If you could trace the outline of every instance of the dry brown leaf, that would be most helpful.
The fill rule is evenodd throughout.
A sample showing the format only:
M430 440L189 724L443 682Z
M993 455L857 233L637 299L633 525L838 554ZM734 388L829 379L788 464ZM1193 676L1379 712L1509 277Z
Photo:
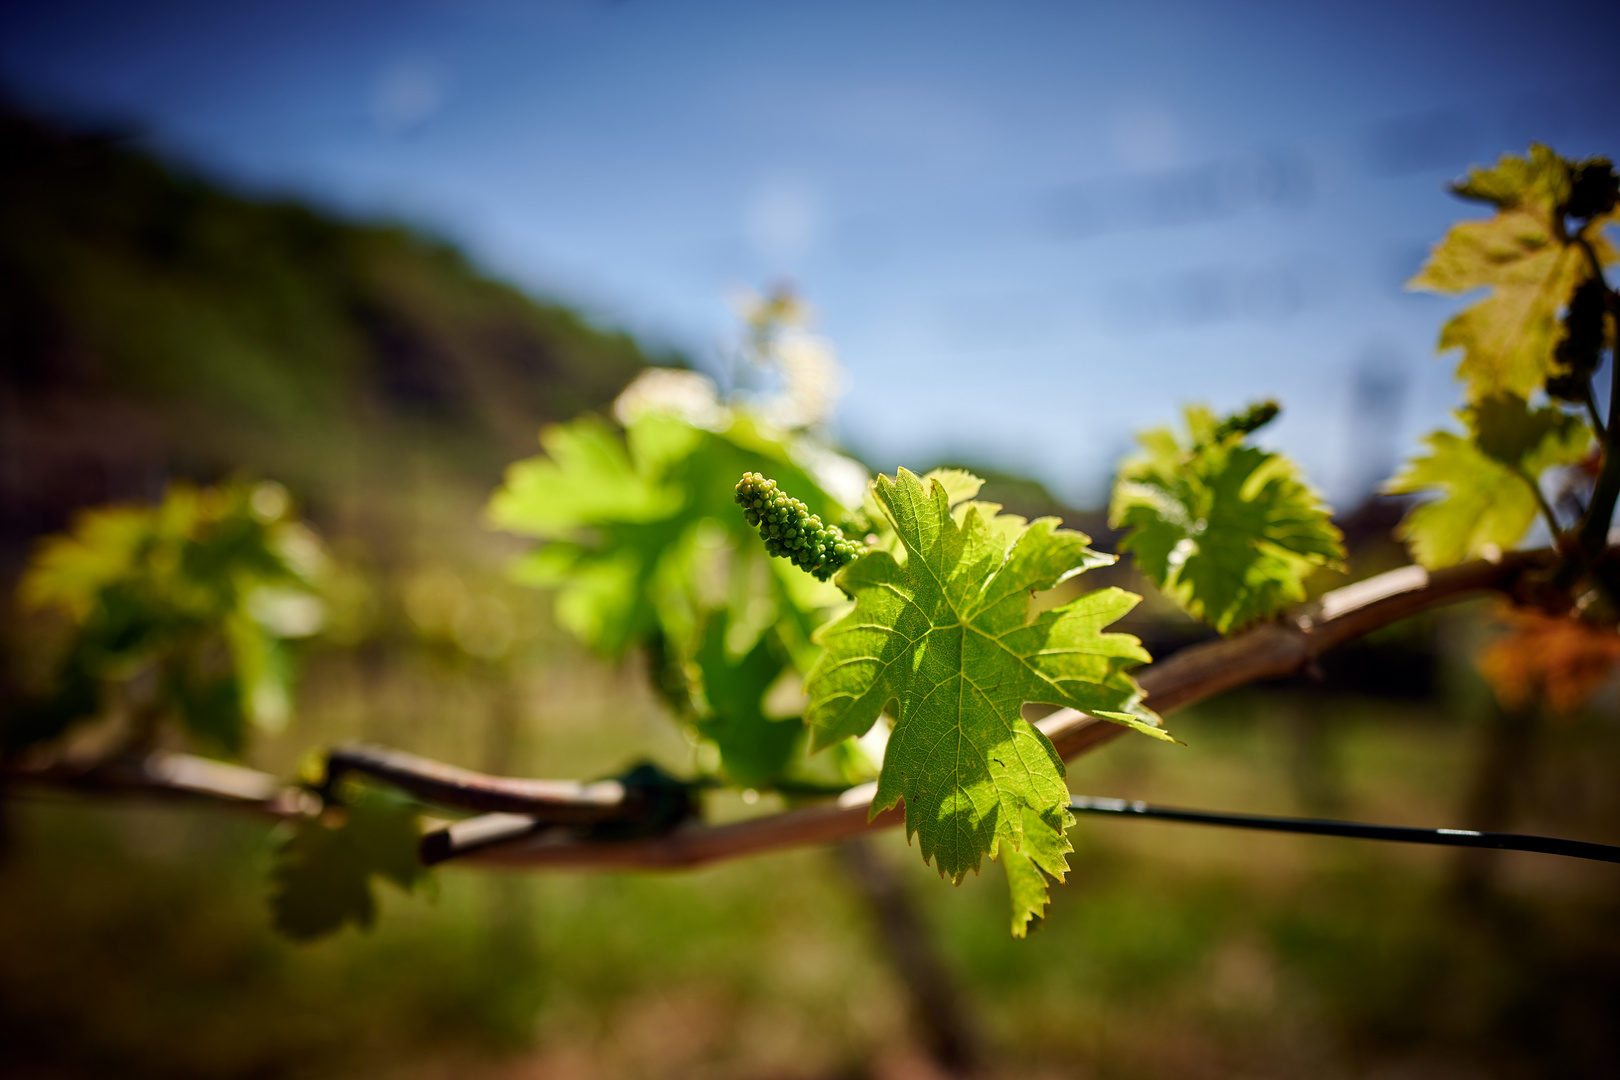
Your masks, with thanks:
M1517 710L1539 698L1556 713L1567 714L1579 708L1606 682L1620 658L1620 634L1572 617L1551 615L1535 609L1504 607L1497 615L1509 628L1507 633L1485 649L1478 659L1478 668L1504 707Z

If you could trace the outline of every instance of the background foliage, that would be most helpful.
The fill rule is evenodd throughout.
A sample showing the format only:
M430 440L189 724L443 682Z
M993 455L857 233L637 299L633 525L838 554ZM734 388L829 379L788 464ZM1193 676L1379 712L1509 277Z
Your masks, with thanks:
M167 810L107 812L83 805L12 804L0 900L8 962L0 979L0 1023L19 1060L56 1074L302 1075L530 1070L616 1075L899 1073L918 1066L900 989L873 956L864 915L817 851L679 877L499 880L448 873L437 904L397 907L372 938L346 934L298 954L265 935L263 880L272 845L283 850L282 879L331 855L368 813L358 794L351 815L266 844L262 830ZM496 408L433 409L368 395L364 366L348 369L321 428L291 449L254 440L279 429L271 396L224 393L221 424L198 429L196 459L178 457L192 380L143 382L141 354L92 348L117 375L90 380L7 371L12 399L73 416L79 400L145 417L163 434L141 459L156 476L208 474L229 459L311 477L310 511L353 576L333 594L335 649L311 658L302 709L250 748L255 762L289 775L301 748L359 734L471 765L523 775L600 775L637 746L673 770L699 769L746 786L768 808L793 797L793 780L863 780L871 771L856 745L821 766L753 737L774 727L798 739L797 699L765 716L772 689L810 667L804 636L839 596L763 554L729 497L739 471L767 469L832 519L860 510L833 497L838 465L818 453L814 415L789 418L788 437L766 438L735 403L708 392L620 396L624 441L606 421L572 420L545 435L546 457L515 466L489 511L496 524L545 543L521 563L530 580L583 582L556 611L493 570L520 549L480 530L477 510L504 459ZM1369 1069L1592 1072L1613 1058L1613 891L1607 869L1508 859L1483 863L1317 842L1185 836L1101 824L1078 830L1075 882L1057 891L1037 950L1006 940L999 888L916 889L1010 1074L1086 1066L1107 1075L1358 1074ZM1601 765L1614 751L1610 718L1574 705L1562 726L1530 726L1480 692L1466 657L1483 624L1467 612L1394 630L1364 651L1358 697L1298 687L1262 689L1178 718L1177 734L1206 748L1196 759L1141 742L1083 764L1068 781L1090 794L1423 822L1489 813L1491 754L1516 750L1511 796L1493 805L1521 827L1573 835L1620 819ZM1213 598L1162 573L1166 593L1116 572L1149 598L1125 625L1159 652L1202 632L1175 614L1179 604L1233 628L1293 594L1307 570L1341 561L1336 534L1307 490L1240 430L1194 419L1191 441L1165 450L1210 460L1207 488L1262 506L1259 553L1287 567L1272 600ZM19 309L95 313L62 283L94 279L103 258L184 292L180 319L259 329L212 288L230 274L171 275L124 225L98 234L107 251L55 283L27 258L56 247L54 236L9 257L6 294ZM1566 464L1580 427L1568 410L1471 398L1469 446L1520 475ZM397 240L381 263L436 268L484 300L453 326L473 335L498 310L533 330L542 312L402 234L321 223L331 236ZM108 193L127 167L161 193L172 181L128 152L41 135L7 166L30 199L50 199L37 177L85 155ZM1501 169L1490 190L1501 214L1535 217L1546 172ZM635 348L559 314L557 323L627 378ZM280 212L185 182L206 209L191 224ZM343 897L350 919L397 905L360 879ZM285 902L282 925L312 932L335 919ZM386 374L409 370L409 350L359 347ZM100 472L110 495L148 495L154 482ZM1083 580L1058 583L1051 611L1084 608ZM18 444L51 469L84 449L52 458L38 428ZM1209 491L1183 491L1142 506L1200 508ZM1392 558L1373 543L1347 552L1352 567ZM98 220L79 208L44 220L62 230ZM750 812L738 795L713 795L714 816ZM1578 291L1580 275L1554 260L1553 285ZM347 293L328 309L340 323L359 312ZM1479 769L1459 750L1467 734L1481 735ZM603 411L623 380L604 379L593 402ZM166 220L143 195L130 218ZM915 863L892 837L883 856ZM377 870L409 885L400 862Z

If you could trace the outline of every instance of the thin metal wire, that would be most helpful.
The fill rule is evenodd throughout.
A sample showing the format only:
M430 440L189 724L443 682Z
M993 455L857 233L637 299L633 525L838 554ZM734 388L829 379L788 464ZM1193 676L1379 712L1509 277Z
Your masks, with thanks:
M1620 864L1620 847L1554 838L1468 830L1403 827L1327 820L1219 813L1152 806L1139 801L1078 796L1071 800L1070 809L1075 812L1158 819L1186 823L1293 833L1448 846L1526 851Z

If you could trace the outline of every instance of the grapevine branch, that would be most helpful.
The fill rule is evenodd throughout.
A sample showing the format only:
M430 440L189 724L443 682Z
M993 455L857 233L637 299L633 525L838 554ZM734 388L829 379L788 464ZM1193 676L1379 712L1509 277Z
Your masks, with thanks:
M311 792L285 784L273 775L244 767L187 754L156 750L142 754L89 764L60 762L41 767L10 767L0 770L0 790L11 787L74 791L94 794L154 797L203 803L281 818L294 817L318 811L320 802Z
M337 748L329 753L325 786L329 791L345 773L358 773L382 780L426 801L444 806L484 813L522 814L544 819L547 824L587 824L639 816L643 809L639 792L615 780L587 782L505 778L479 773L397 750L356 744Z
M1308 671L1319 656L1350 640L1424 610L1488 590L1512 592L1529 571L1550 567L1556 558L1550 550L1510 554L1495 562L1474 562L1432 574L1416 566L1405 567L1335 590L1280 621L1267 623L1232 638L1189 647L1136 673L1156 711L1166 714L1251 682ZM834 801L713 827L690 821L662 835L617 843L581 839L561 830L543 830L510 842L469 851L466 857L484 864L528 867L621 868L678 868L782 849L831 842L904 822L902 805L871 816L875 784L847 790ZM1065 760L1077 757L1127 733L1127 728L1064 708L1036 722ZM445 859L460 854L452 850L443 852Z
M542 868L679 868L777 850L837 841L904 822L902 805L871 815L875 784L853 788L828 801L733 823L709 826L690 820L666 832L634 839L602 839L588 835L590 826L636 821L646 814L647 791L629 783L531 780L490 776L398 751L354 744L329 753L326 792L348 773L363 774L391 784L434 804L481 814L424 837L424 858L435 863L454 858L490 865ZM1491 590L1513 594L1529 575L1555 566L1555 553L1546 550L1509 554L1494 562L1476 562L1432 573L1411 565L1338 589L1284 617L1235 636L1186 648L1135 673L1156 711L1167 714L1249 683L1310 670L1318 657L1355 638L1425 610ZM317 796L262 772L184 754L156 751L139 758L83 766L63 764L0 771L3 784L108 793L190 798L281 817L305 815L319 809ZM1121 726L1064 708L1035 722L1065 760L1081 756L1128 732Z

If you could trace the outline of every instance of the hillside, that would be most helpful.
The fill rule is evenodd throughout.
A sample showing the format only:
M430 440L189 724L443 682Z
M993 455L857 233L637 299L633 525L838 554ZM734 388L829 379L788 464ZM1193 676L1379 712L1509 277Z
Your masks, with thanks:
M57 130L14 112L0 112L0 508L0 560L12 571L31 536L60 527L74 508L107 500L151 497L174 475L205 479L235 471L276 476L313 501L342 502L346 489L386 482L402 456L428 457L485 491L503 463L531 450L538 425L606 404L647 359L630 336L594 327L566 307L540 302L479 273L456 250L401 225L345 222L293 202L247 199L127 147L118 138Z

